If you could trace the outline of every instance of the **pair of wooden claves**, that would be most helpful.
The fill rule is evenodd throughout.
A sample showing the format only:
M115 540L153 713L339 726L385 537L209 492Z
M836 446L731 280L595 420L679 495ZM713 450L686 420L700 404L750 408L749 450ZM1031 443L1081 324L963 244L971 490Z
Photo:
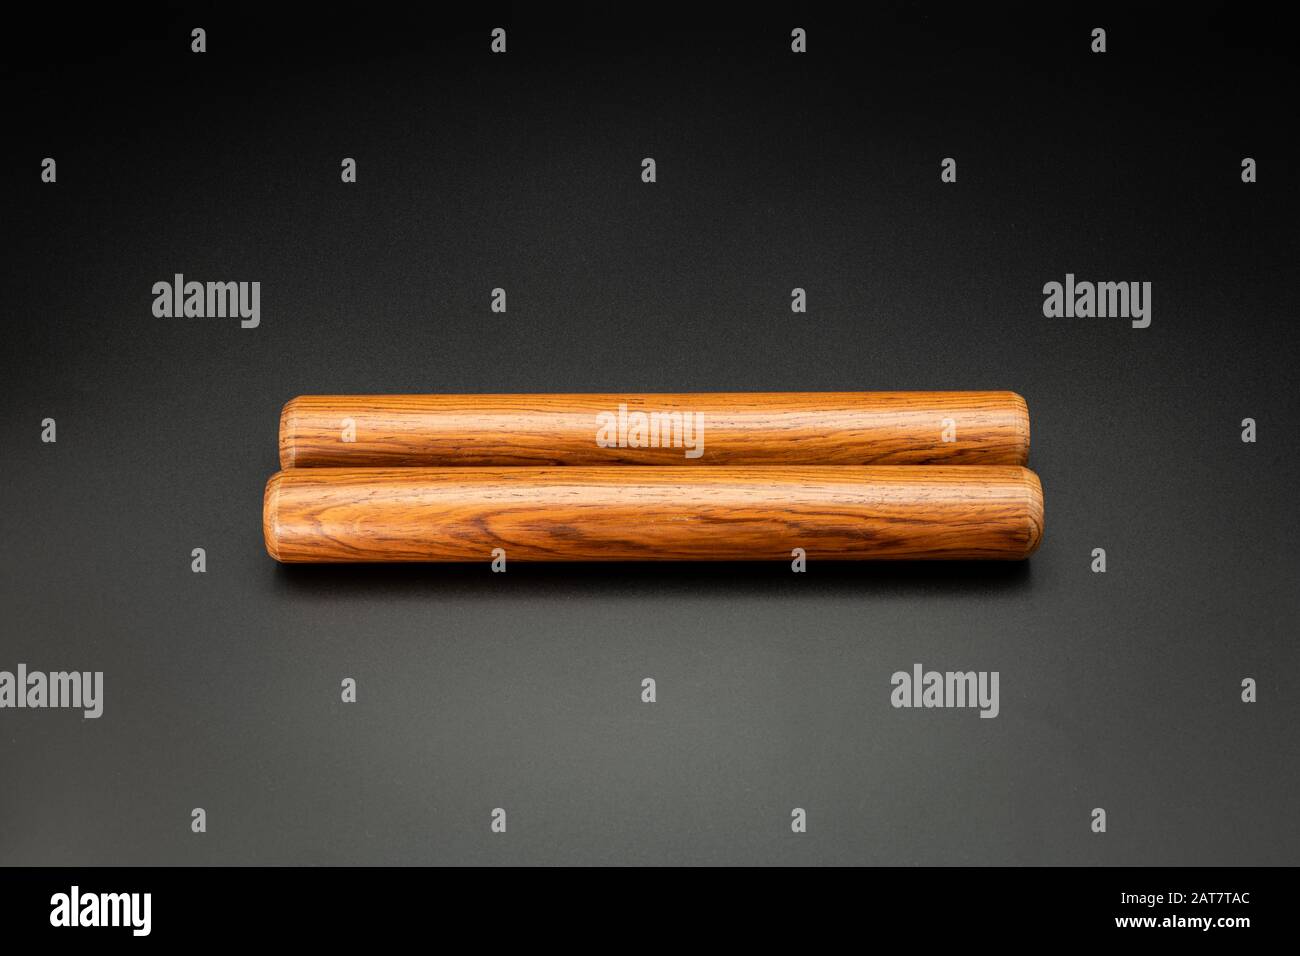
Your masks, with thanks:
M1039 478L1026 467L1030 436L1027 403L1014 391L928 392L307 396L292 399L282 410L279 437L281 470L266 485L263 522L267 551L280 562L469 562L504 556L518 561L761 560L836 559L1023 559L1038 547L1043 531L1043 499Z

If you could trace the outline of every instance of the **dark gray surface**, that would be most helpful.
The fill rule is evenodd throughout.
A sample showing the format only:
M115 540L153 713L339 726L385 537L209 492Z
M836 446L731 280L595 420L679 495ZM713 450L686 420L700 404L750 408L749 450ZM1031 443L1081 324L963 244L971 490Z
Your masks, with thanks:
M700 17L688 8L626 25L593 8L331 25L212 13L33 23L9 58L17 131L5 151L6 288L0 666L105 671L105 715L0 710L0 864L418 863L1296 864L1297 573L1295 261L1294 89L1279 30L1214 9L1189 11L1175 24L1107 13L1111 53L1087 53L1093 11L957 19L896 9L859 24L834 11ZM1019 566L709 566L280 568L262 550L261 487L275 467L279 404L299 392L777 390L1015 388L1028 398L1048 516L1041 552ZM889 675L920 661L928 668L1001 671L1001 715L891 709ZM1153 324L1043 318L1041 286L1065 276L1154 282ZM150 286L172 277L262 281L262 327L243 331L233 319L154 319ZM507 56L487 54L487 30L510 27ZM788 53L791 26L809 28L810 53ZM187 53L193 25L208 26L209 53ZM1240 157L1258 158L1260 182L1240 183ZM341 157L358 158L359 183L339 183ZM959 183L939 183L941 157L958 158ZM789 313L791 287L808 289L808 315ZM37 180L44 155L59 159L57 185ZM359 703L339 702L342 677L359 680ZM790 808L808 809L808 833L790 833ZM489 833L492 808L508 809L508 834ZM641 157L657 158L659 182L640 183ZM43 417L58 419L58 444L38 441ZM488 311L494 286L509 292L505 317ZM1089 572L1092 548L1107 548L1109 573ZM190 808L207 809L208 833L190 833ZM1259 420L1258 444L1239 441L1244 416ZM1258 704L1238 699L1245 676L1259 680ZM1108 833L1090 833L1090 810L1108 811ZM209 572L190 573L190 548L202 546ZM658 703L639 702L645 676L657 679Z

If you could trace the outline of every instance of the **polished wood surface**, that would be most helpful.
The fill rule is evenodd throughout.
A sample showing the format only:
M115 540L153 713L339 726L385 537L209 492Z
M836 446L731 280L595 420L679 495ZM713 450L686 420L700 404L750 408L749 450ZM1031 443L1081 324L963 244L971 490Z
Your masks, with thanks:
M1043 531L1043 498L1037 475L1025 468L1008 466L914 467L761 466L688 469L666 466L402 469L291 469L269 479L264 498L264 536L270 556L284 562L334 562L489 561L495 548L504 548L508 561L729 560L791 560L792 549L804 548L809 559L1022 559L1036 550Z
M1025 465L1029 456L1029 414L1023 397L1008 391L961 392L749 393L300 396L284 405L280 427L280 467L362 466L645 465L841 464L915 465L938 464ZM598 431L619 415L620 405L661 424L651 432L669 436L656 447L600 447ZM684 415L703 416L703 445L699 457L686 455L689 436L677 429ZM625 436L633 443L651 437L629 428Z

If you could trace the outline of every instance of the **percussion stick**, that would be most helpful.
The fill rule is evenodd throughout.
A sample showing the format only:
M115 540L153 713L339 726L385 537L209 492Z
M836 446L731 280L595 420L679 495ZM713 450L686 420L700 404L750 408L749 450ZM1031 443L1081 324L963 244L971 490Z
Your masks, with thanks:
M283 407L279 434L281 467L580 465L622 464L704 466L801 464L888 465L962 464L1025 465L1029 454L1029 417L1025 400L1013 391L970 392L856 392L476 395L325 395L296 397Z
M766 466L690 468L666 466L573 467L291 469L272 476L265 490L263 523L267 552L281 562L487 562L500 547L509 559L523 561L728 560L790 560L793 549L802 548L809 559L1022 559L1037 549L1043 530L1043 498L1035 473L1018 466Z

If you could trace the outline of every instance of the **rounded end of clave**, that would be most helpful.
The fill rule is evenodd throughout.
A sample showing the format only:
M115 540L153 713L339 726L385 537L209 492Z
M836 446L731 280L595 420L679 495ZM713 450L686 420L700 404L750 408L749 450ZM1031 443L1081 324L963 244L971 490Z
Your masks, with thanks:
M265 546L269 555L277 561L281 561L279 545L280 541L279 532L278 510L280 489L282 474L278 472L268 480L264 493L263 516L263 530Z
M287 469L295 467L297 454L296 441L295 421L298 398L294 398L285 403L282 409L280 417L278 445L279 449L279 460L281 469Z
M1028 529L1022 559L1027 558L1039 548L1044 532L1044 499L1040 479L1035 473L1027 468L1022 468L1022 480L1026 495L1026 518Z
M1007 393L1009 406L1015 425L1017 436L1017 464L1024 466L1028 464L1031 437L1029 409L1026 400L1019 393L1012 391Z

